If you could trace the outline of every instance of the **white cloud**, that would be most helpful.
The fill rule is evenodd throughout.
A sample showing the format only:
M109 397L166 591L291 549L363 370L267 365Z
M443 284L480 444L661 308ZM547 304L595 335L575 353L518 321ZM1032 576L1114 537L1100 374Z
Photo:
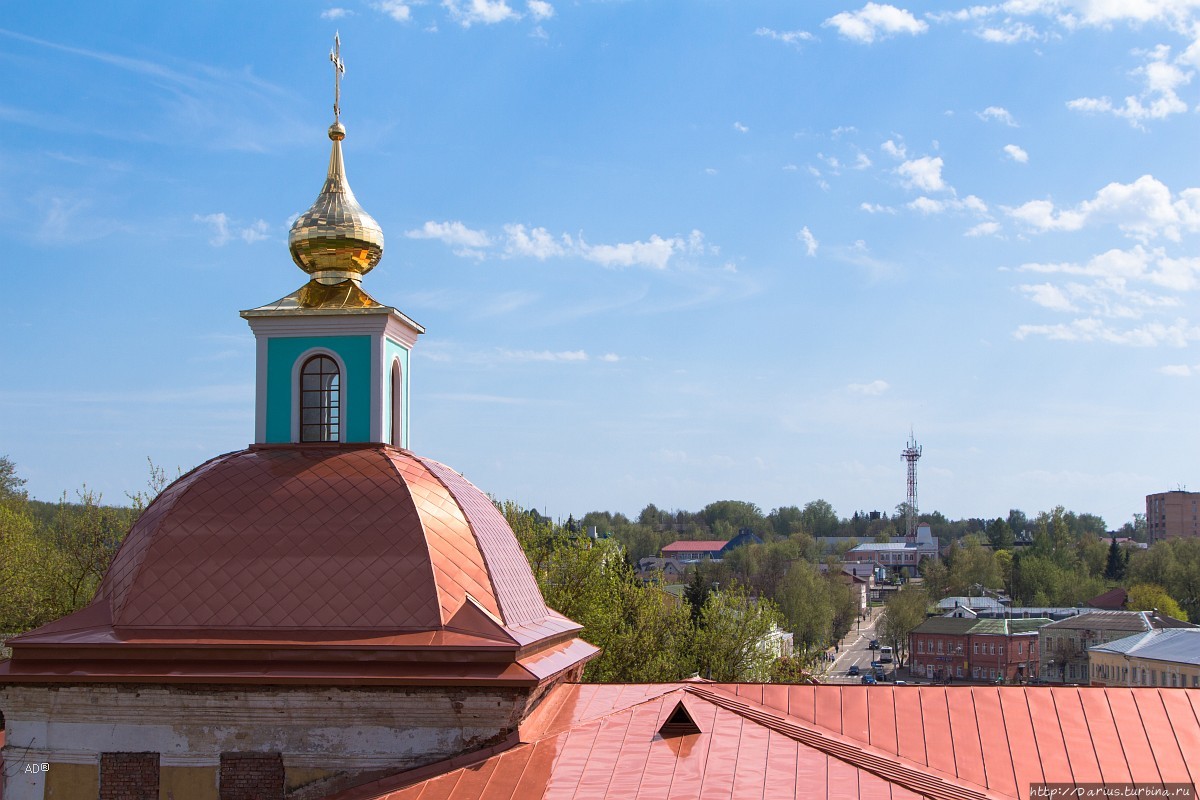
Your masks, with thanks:
M490 25L510 20L518 19L520 15L516 12L503 0L466 0L465 4L460 0L443 0L443 5L450 14L452 18L465 28L477 23Z
M863 170L872 166L872 161L866 154L861 151L857 153L856 160L853 166L853 169L858 170Z
M1170 47L1161 44L1147 53L1147 62L1132 73L1143 81L1143 89L1139 94L1125 97L1123 104L1115 104L1107 97L1083 97L1068 101L1067 106L1072 110L1087 113L1109 113L1125 119L1136 127L1141 127L1145 120L1164 119L1174 114L1185 113L1189 105L1179 97L1177 90L1191 81L1194 72L1179 66L1189 58L1188 52L1174 63L1170 62Z
M744 134L749 132L750 128L739 121L735 121L733 124L733 128L739 132Z
M755 30L755 35L762 36L773 40L780 41L786 44L798 47L803 42L812 41L816 38L811 33L802 30L786 31L776 31L772 29L764 27L760 27Z
M333 20L339 19L348 16L353 15L354 12L348 9L337 7L333 7L322 12L320 16L322 19Z
M1143 175L1131 184L1111 183L1099 190L1094 198L1084 202L1073 209L1058 209L1050 200L1034 200L1017 207L1004 209L1012 216L1037 231L1076 231L1088 224L1113 224L1128 235L1144 240L1162 236L1173 241L1179 241L1181 229L1191 232L1200 231L1200 189L1191 188L1183 190L1175 200L1168 187L1150 175Z
M860 209L872 214L881 213L895 214L896 212L894 208L878 204L864 202L860 204Z
M390 17L397 22L407 22L411 17L411 10L407 0L378 0L378 2L373 3L372 7Z
M907 151L905 146L902 142L898 144L893 140L888 139L881 146L881 150L896 159L901 160L907 158Z
M530 256L543 261L550 257L564 256L573 245L571 237L564 235L561 241L552 236L544 227L536 227L528 231L523 224L510 224L503 226L506 234L505 254L509 256L525 257Z
M1200 340L1200 328L1180 319L1171 324L1152 323L1126 330L1119 330L1100 320L1093 318L1082 318L1066 323L1050 325L1020 325L1013 334L1019 341L1036 335L1050 340L1072 342L1099 342L1142 347L1165 345L1185 348L1189 342Z
M1026 23L1008 21L1000 27L981 27L975 34L987 42L1002 44L1009 44L1045 38L1037 29Z
M916 19L909 11L887 4L869 2L861 9L854 12L842 12L826 20L822 25L836 28L843 37L862 43L872 43L878 38L886 38L894 34L905 33L915 35L923 33L928 29L927 23Z
M248 225L242 226L234 224L223 211L205 215L194 215L194 221L207 224L211 227L210 244L218 247L223 246L236 237L249 244L269 238L270 225L265 221L260 219Z
M859 384L852 383L846 387L850 392L871 396L877 396L882 394L888 390L890 386L886 381L879 379L867 383Z
M510 350L500 349L500 356L506 360L517 362L545 362L572 363L585 362L589 360L587 352L583 350L567 351L556 351L543 350L539 351L525 350Z
M976 225L965 232L964 236L975 237L989 235L995 235L1000 229L1000 225L993 221L988 221Z
M269 226L266 221L259 219L250 225L240 230L238 235L247 243L251 243L269 238Z
M925 196L921 196L907 204L909 208L920 212L925 215L929 215L942 213L946 208L944 203Z
M1078 311L1077 307L1070 301L1062 289L1052 284L1047 283L1031 285L1027 284L1019 286L1019 290L1028 295L1031 301L1038 305L1052 310L1066 312Z
M809 257L815 257L819 246L819 243L806 225L797 235L800 240L804 242L806 248L806 252Z
M491 257L510 258L533 258L542 261L552 258L579 258L608 267L641 266L664 270L675 256L719 255L719 247L707 244L702 231L694 230L686 236L662 237L654 233L648 240L607 244L589 244L582 236L574 237L568 234L554 235L543 227L512 223L503 226L503 236L493 237L485 231L471 229L459 221L436 222L428 221L420 228L405 232L407 237L417 239L436 239L453 248L456 255L480 259Z
M989 106L981 112L976 112L977 117L985 121L999 121L1011 127L1017 127L1016 123L1009 111L1002 107L996 106Z
M1027 152L1019 146L1014 144L1009 144L1004 146L1003 150L1013 161L1023 164L1028 162L1029 157Z
M543 0L528 0L527 7L531 16L536 20L540 21L552 18L555 14L555 10L552 4Z
M1165 365L1159 368L1159 372L1164 375L1175 377L1188 377L1192 375L1194 371L1200 373L1200 366L1194 367L1187 365Z
M608 363L615 363L620 361L621 357L614 353L606 353L600 357L600 361Z
M674 238L665 239L657 235L653 235L648 242L639 241L609 245L589 245L580 240L581 255L588 260L606 267L648 266L654 269L666 269L669 261L681 246L681 240Z
M897 172L908 187L930 192L942 191L948 188L942 178L941 171L944 163L941 157L925 157L906 161L897 168Z
M482 250L492 245L491 239L485 232L472 230L459 221L442 222L428 221L419 229L407 231L405 235L410 238L419 239L436 239L455 249L456 254L481 258L483 254Z
M212 226L212 235L210 238L209 243L214 246L222 246L230 240L229 228L227 215L222 212L219 212L206 215L194 215L194 221L207 223Z
M1122 292L1130 282L1142 281L1156 287L1175 292L1195 291L1200 288L1200 257L1180 258L1169 257L1161 247L1149 250L1138 244L1130 250L1112 249L1094 257L1082 264L1070 262L1050 263L1027 263L1020 266L1017 271L1045 274L1060 274L1090 278Z
M985 201L974 195L968 195L961 200L957 202L958 207L980 214L985 214L989 211Z

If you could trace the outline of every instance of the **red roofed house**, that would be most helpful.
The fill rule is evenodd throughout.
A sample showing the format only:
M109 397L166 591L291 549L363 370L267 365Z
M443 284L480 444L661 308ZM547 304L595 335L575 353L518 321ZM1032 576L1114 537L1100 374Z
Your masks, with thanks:
M91 606L8 642L13 657L0 663L0 708L5 726L3 800L84 800L401 799L652 798L1025 798L1036 783L1200 783L1200 689L722 685L699 681L651 685L573 684L596 649L579 638L580 627L546 607L517 540L487 497L452 469L408 451L408 354L422 328L363 292L360 279L382 255L382 233L349 192L341 162L343 127L335 121L329 175L316 204L296 222L289 237L294 260L312 276L307 284L278 302L245 312L259 344L255 445L211 460L179 479L151 504L122 544Z
M683 562L696 561L719 558L722 551L729 542L725 540L718 541L706 540L696 540L692 541L677 541L663 547L661 553L663 558L671 558Z

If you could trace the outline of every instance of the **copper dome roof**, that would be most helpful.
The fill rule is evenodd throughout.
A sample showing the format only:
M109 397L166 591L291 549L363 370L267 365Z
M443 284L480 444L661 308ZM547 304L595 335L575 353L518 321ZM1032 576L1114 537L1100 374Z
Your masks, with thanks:
M577 638L581 627L546 607L515 534L487 496L451 468L386 444L340 445L259 445L212 459L173 483L147 508L123 542L90 607L11 640L15 660L0 667L0 679L43 680L67 670L79 680L129 680L155 675L173 680L218 680L252 671L256 682L335 682L444 683L539 682L588 661L598 650Z
M98 593L110 606L115 627L260 630L321 630L371 632L428 630L447 626L469 597L506 627L519 627L545 618L549 614L520 546L502 516L482 492L451 469L386 445L366 446L258 446L212 459L173 484L153 503L127 536Z

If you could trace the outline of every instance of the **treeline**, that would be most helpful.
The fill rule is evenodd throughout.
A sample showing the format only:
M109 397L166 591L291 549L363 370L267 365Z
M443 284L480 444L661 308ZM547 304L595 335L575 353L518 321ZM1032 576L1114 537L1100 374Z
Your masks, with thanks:
M148 500L146 495L132 496L130 506L104 505L100 496L84 487L72 501L65 496L56 504L30 500L23 489L24 483L7 457L0 457L0 633L20 632L43 624L80 608L90 602L119 545Z
M583 637L603 650L588 666L583 679L590 682L644 682L673 681L696 675L718 681L753 681L798 682L812 680L801 659L779 659L778 634L789 627L783 611L768 597L735 580L718 581L716 571L690 586L683 597L669 593L659 585L638 580L622 544L615 539L594 539L510 503L499 504L527 556L547 605L583 626Z

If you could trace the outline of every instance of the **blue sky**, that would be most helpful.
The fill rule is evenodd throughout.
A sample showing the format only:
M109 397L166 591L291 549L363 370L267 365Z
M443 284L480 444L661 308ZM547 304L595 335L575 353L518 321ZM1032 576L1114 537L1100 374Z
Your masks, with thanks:
M87 484L114 502L145 484L147 457L173 471L247 445L253 436L253 338L237 311L279 298L304 282L285 249L289 221L315 199L327 161L333 78L326 53L341 30L346 167L358 199L385 229L386 254L364 287L426 326L414 360L413 450L456 467L487 492L562 516L594 509L697 508L717 499L747 499L766 509L824 497L841 513L892 508L905 497L902 449L911 427L922 446L920 506L960 518L1065 507L1101 514L1113 528L1144 508L1144 494L1200 482L1196 475L1200 264L1200 0L1016 0L998 5L831 3L456 0L444 2L85 4L52 1L7 5L0 29L0 187L7 244L0 321L6 341L0 443L42 500Z

